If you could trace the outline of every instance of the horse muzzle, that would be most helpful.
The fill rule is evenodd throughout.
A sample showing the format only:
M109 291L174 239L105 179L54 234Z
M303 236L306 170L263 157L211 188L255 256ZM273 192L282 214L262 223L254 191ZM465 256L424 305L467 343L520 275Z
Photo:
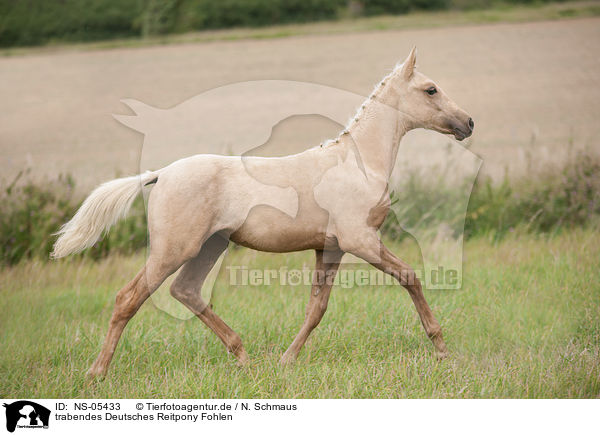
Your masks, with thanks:
M452 132L455 138L460 141L464 140L466 138L471 136L474 128L474 124L473 119L469 117L466 123L452 126Z

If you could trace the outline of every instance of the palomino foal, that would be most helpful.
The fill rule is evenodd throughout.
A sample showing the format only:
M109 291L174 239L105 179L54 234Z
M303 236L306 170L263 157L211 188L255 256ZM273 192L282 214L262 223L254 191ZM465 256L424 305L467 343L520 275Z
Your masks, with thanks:
M127 212L132 202L145 186L153 184L148 203L148 221L150 250L146 264L133 280L118 292L106 339L99 355L87 373L94 376L106 373L122 331L143 303L167 277L183 266L171 288L171 294L211 328L242 365L249 360L239 336L220 319L200 296L201 284L230 241L259 251L286 252L311 249L316 250L316 271L303 325L293 342L281 358L282 364L294 361L310 333L318 324L326 311L334 276L344 253L351 253L394 277L408 290L427 334L434 344L437 356L441 358L447 355L441 329L425 299L421 285L413 269L384 246L376 233L389 211L388 183L402 136L413 128L427 128L462 139L471 135L474 121L433 82L415 69L416 54L414 48L406 60L381 81L342 133L335 139L299 154L280 158L240 157L197 155L177 161L162 169L137 176L118 179L105 183L92 192L72 219L62 227L53 252L56 259L92 246L106 230Z

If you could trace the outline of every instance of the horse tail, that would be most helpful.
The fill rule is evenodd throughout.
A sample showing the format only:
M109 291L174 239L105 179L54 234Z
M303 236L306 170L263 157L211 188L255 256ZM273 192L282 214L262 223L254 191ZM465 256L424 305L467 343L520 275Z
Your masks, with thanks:
M79 252L94 245L102 235L106 231L119 220L126 216L134 200L142 190L143 186L155 183L158 179L158 171L153 172L149 171L143 174L114 180L104 183L95 189L85 200L72 219L61 227L55 235L60 235L53 247L52 258L61 258L73 253Z

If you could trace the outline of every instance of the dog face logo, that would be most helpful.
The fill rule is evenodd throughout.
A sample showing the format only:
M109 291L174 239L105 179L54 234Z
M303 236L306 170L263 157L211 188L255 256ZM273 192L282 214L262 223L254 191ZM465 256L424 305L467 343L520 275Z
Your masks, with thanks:
M43 406L31 401L21 400L23 401L17 401L10 404L2 404L6 409L6 427L9 432L14 432L16 428L48 428L50 415L51 411Z

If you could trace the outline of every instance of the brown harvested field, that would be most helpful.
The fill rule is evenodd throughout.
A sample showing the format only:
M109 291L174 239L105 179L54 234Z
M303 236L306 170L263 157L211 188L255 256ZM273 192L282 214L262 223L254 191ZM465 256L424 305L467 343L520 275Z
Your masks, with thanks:
M476 127L471 149L484 159L483 170L495 176L502 174L506 166L515 171L523 170L526 153L531 152L538 162L559 158L569 143L599 149L597 136L600 131L600 18L517 24L504 24L396 31L385 31L335 35L301 36L281 39L224 41L148 47L79 51L40 52L0 58L0 177L6 180L28 165L38 174L73 173L82 185L88 186L121 173L137 173L143 137L112 119L112 113L130 113L119 100L133 98L160 108L169 108L212 88L240 81L270 79L296 80L327 85L367 95L378 80L415 45L419 48L419 69L437 81L475 120ZM337 128L319 121L313 125L296 119L280 136L288 139L296 130L308 147L320 136ZM415 133L407 140L414 147L451 141L436 134ZM198 125L219 123L218 119L198 119ZM164 144L164 160L169 161L171 144ZM190 147L189 154L199 152Z

